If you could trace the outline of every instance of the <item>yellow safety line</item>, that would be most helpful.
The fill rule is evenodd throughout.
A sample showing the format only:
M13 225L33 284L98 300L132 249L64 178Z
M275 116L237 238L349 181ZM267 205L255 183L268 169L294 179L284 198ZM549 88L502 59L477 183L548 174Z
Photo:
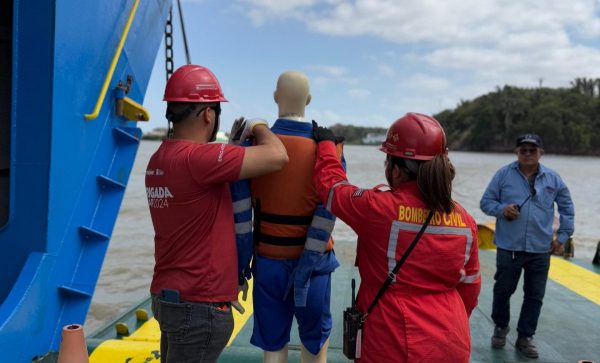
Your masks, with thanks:
M549 278L555 282L563 286L581 296L599 305L600 305L600 274L589 270L565 259L563 257L551 256L551 260L549 272ZM496 253L495 249L493 252Z
M98 117L100 110L102 104L106 95L109 83L113 76L115 68L119 58L126 39L136 11L140 0L135 0L134 4L130 13L123 32L116 50L114 55L109 69L107 73L98 98L93 111L91 114L85 114L84 117L87 120L92 120Z
M554 281L593 302L600 305L600 274L594 272L566 260L560 257L554 257L553 255L551 262L549 277Z
M248 284L247 301L239 301L245 309L245 314L240 314L237 310L233 309L234 323L234 329L227 345L230 346L253 313L253 298L252 300L253 292L253 279L248 280ZM241 294L240 297L241 300Z
M600 306L600 274L596 273L569 261L561 257L552 256L549 274L550 279ZM493 233L495 229L495 222L489 222L484 224L478 224L478 234L483 230L483 234L486 238L488 233Z
M240 314L237 310L233 309L234 329L227 345L230 346L253 313L252 289L254 285L250 279L249 284L248 297L246 301L239 301L245 309L245 314ZM158 324L154 318L152 318L129 336L122 339L124 340L153 341L151 340L160 341L160 332Z

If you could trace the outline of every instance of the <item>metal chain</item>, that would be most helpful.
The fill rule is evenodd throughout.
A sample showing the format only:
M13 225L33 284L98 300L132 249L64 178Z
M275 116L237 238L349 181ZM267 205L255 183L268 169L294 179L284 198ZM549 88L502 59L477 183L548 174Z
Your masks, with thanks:
M166 79L167 83L174 70L173 54L172 19L172 8L169 13L165 27L165 61ZM172 138L173 130L171 122L167 120L167 138Z
M168 81L170 77L174 71L173 52L172 23L172 8L169 13L165 28L165 60L166 80Z

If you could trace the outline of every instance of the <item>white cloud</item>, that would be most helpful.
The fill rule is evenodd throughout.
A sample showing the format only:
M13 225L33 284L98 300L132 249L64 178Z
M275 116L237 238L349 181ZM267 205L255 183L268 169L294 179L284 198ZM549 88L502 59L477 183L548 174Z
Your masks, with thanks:
M446 108L454 108L461 99L469 99L494 90L496 86L511 85L534 88L542 78L545 86L566 88L575 77L600 78L600 0L485 0L427 0L415 1L379 0L240 0L236 3L245 9L244 13L265 22L277 22L283 19L304 23L307 29L313 32L341 38L379 39L384 46L375 53L371 52L359 55L376 71L375 76L352 62L343 65L313 65L306 67L314 85L346 85L345 92L351 97L373 97L366 89L377 90L380 108L395 114L402 110L434 113ZM338 116L331 114L333 120Z
M307 25L316 31L338 36L367 35L374 35L390 41L400 43L429 42L435 44L483 44L502 41L507 35L531 32L554 35L560 37L567 29L577 28L582 35L592 37L600 34L600 20L597 15L599 4L594 0L550 0L542 2L535 0L522 0L517 2L510 0L481 1L477 0L446 1L432 0L425 0L417 2L401 2L393 0L358 0L341 2L333 6L317 9L316 7L306 8L305 18Z
M466 71L473 74L473 79L513 81L536 79L542 76L555 85L578 76L597 77L600 54L595 38L600 37L600 2L596 0L548 0L543 2L536 0L492 0L488 1L470 0L453 1L427 0L411 2L402 2L394 0L347 0L327 1L305 0L282 1L272 0L245 0L241 3L253 10L260 10L263 14L291 13L313 31L340 37L363 36L374 36L399 45L411 45L411 55L401 55L426 61L428 65L442 69ZM377 67L382 76L392 76L393 69L383 63ZM397 58L393 53L402 54L391 49L392 57ZM581 44L582 40L597 46Z
M600 52L595 49L577 45L568 47L559 47L551 49L538 49L534 48L520 52L514 52L500 48L489 49L483 48L461 47L447 48L436 50L424 56L425 61L435 67L474 72L476 79L494 81L502 84L527 85L541 77L549 81L545 84L551 86L567 85L568 81L583 75L591 77L600 77L600 71L597 66L600 62Z

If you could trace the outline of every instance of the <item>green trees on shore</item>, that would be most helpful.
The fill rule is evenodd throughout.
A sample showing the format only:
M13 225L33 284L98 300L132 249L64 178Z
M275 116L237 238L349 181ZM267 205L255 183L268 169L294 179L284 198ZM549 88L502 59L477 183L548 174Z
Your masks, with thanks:
M551 153L587 155L600 155L600 79L589 79L579 78L571 82L572 88L561 88L557 89L545 88L526 89L509 86L499 87L494 91L470 101L463 101L455 110L446 110L434 116L445 128L450 148L454 150L493 151L511 151L514 147L514 141L519 134L531 132L539 134L543 139L546 151Z
M384 140L387 129L382 127L364 127L351 125L335 124L329 128L331 128L335 135L342 135L345 139L345 144L380 144Z

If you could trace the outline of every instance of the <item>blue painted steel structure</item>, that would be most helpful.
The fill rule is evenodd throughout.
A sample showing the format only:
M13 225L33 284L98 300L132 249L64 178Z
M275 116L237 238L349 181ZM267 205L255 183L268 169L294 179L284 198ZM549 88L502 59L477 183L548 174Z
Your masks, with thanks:
M142 0L135 15L98 118L90 121L84 120L84 115L92 111L134 1L57 0L53 1L15 0L13 4L12 55L12 84L10 133L10 198L8 222L0 230L0 312L0 347L3 362L31 362L32 358L53 350L58 350L62 325L84 322L141 137L141 130L132 122L115 115L115 102L111 92L120 80L125 81L128 75L133 76L133 83L128 96L141 104L143 99L171 4L171 0Z

